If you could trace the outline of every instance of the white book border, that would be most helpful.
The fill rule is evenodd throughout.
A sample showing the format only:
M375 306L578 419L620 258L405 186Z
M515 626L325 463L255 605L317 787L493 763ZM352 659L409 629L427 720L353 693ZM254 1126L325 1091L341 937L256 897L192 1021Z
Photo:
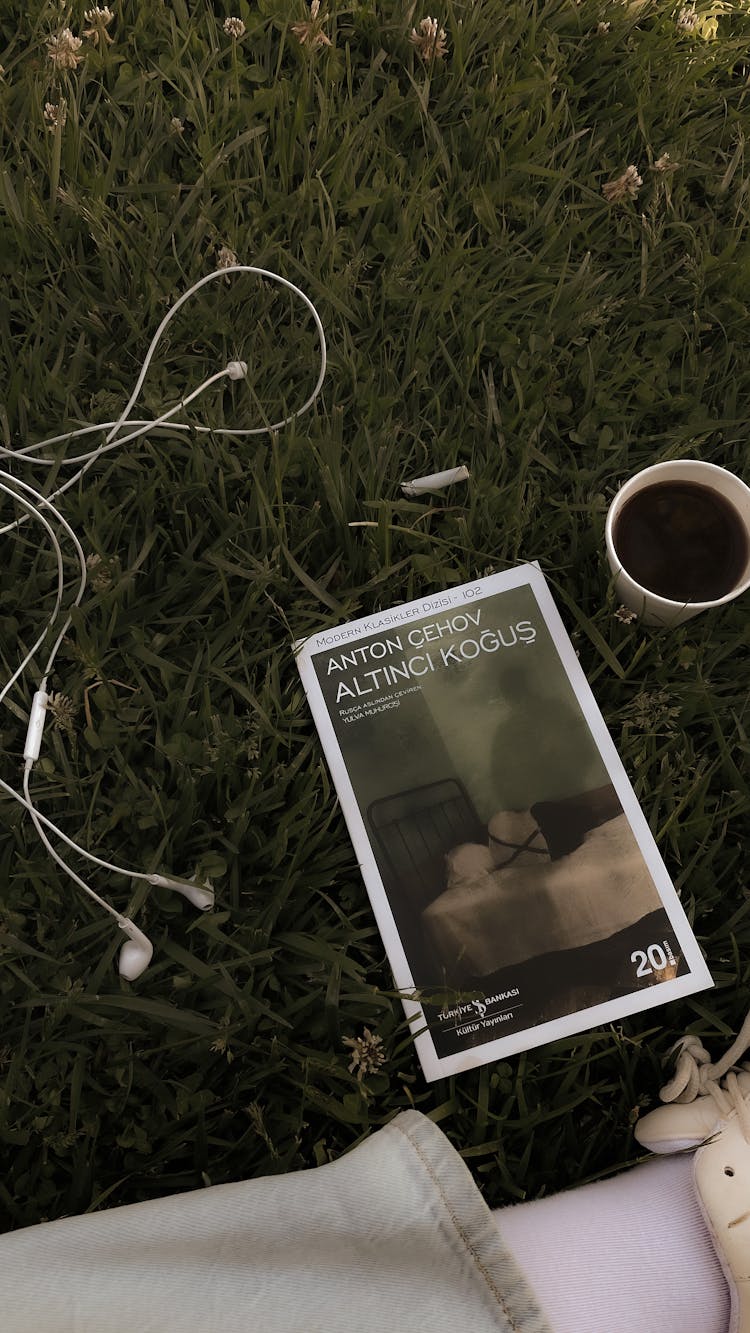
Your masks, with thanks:
M537 564L532 562L318 632L296 644L297 664L377 922L408 1020L415 1031L415 1044L426 1080L433 1081L590 1029L712 987L714 983L618 753L572 645L545 578ZM439 612L456 611L521 585L530 587L650 872L689 969L684 976L665 980L655 985L471 1047L457 1054L441 1057L437 1053L421 1005L413 999L415 985L343 755L313 665L313 656L367 636Z

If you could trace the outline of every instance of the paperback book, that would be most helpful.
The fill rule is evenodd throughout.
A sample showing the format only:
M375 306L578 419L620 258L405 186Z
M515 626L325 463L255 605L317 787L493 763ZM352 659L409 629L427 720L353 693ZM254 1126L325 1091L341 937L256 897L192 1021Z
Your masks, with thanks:
M633 1014L709 987L714 983L539 567L525 565L312 635L296 647L298 666L426 1079L443 1077Z

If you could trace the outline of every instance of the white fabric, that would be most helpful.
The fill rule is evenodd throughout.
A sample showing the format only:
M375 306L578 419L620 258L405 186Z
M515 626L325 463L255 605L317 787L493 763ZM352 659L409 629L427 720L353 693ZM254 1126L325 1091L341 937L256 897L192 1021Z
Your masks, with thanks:
M489 867L486 849L476 851L477 874L469 878L470 844L447 857L448 887L423 913L423 922L440 959L460 961L466 975L484 976L547 952L579 947L608 938L661 906L660 898L625 815L621 815L588 832L580 848L552 862L540 857L540 864L494 870Z
M613 1178L542 1200L498 1211L494 1214L503 1238L524 1270L556 1333L725 1333L729 1326L729 1293L693 1188L693 1156L686 1155L647 1163Z
M401 1114L339 1161L313 1170L224 1186L29 1228L0 1238L0 1328L3 1333L353 1333L458 1333L551 1333L515 1262L505 1248L491 1215L461 1158L437 1127L416 1111Z

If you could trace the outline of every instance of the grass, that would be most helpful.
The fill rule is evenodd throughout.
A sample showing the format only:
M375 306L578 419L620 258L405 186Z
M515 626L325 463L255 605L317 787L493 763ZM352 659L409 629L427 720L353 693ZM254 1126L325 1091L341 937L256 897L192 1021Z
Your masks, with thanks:
M201 1185L325 1163L409 1105L432 1116L461 1150L493 1206L595 1178L637 1158L631 1122L662 1082L659 1060L688 1025L718 1051L742 1019L750 959L747 600L665 634L618 622L602 555L607 501L627 474L651 462L687 454L746 473L750 346L748 14L737 4L720 13L715 41L678 27L671 4L444 1L447 57L424 64L408 39L423 11L386 0L325 7L330 47L300 45L289 24L305 19L303 0L224 4L121 0L100 46L85 38L76 69L56 71L45 44L66 23L80 33L83 8L29 1L23 15L0 15L0 441L10 447L120 412L166 305L214 265L222 246L303 286L320 310L330 345L329 375L315 410L271 438L155 435L106 457L66 499L64 511L101 563L50 684L74 702L71 724L48 727L33 787L42 809L96 850L127 864L214 876L218 910L200 919L166 893L103 877L94 882L154 938L154 964L138 984L120 983L113 965L119 934L49 863L18 806L2 801L0 1215L3 1230ZM293 662L293 637L524 559L539 558L716 979L716 988L693 999L430 1086L423 1082ZM232 356L249 361L249 384L204 395L192 420L254 426L291 412L315 383L315 331L289 300L249 279L212 285L173 323L135 411L155 415ZM34 532L3 543L0 656L6 679L37 634L54 592L54 562ZM3 777L18 782L32 675L9 694L2 719ZM402 498L400 480L466 462L471 483L425 503ZM358 1081L344 1040L367 1027L382 1037L387 1058L380 1071ZM643 178L637 198L608 204L601 188L634 164ZM239 41L222 30L228 13L245 21ZM675 170L653 169L666 152Z

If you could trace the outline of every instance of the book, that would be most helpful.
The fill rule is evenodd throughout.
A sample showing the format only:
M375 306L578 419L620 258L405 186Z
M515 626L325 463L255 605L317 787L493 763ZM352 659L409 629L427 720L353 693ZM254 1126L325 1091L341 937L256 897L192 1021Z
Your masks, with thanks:
M710 973L540 569L524 565L314 634L296 645L298 667L427 1081L457 1073L621 1018L712 986Z

